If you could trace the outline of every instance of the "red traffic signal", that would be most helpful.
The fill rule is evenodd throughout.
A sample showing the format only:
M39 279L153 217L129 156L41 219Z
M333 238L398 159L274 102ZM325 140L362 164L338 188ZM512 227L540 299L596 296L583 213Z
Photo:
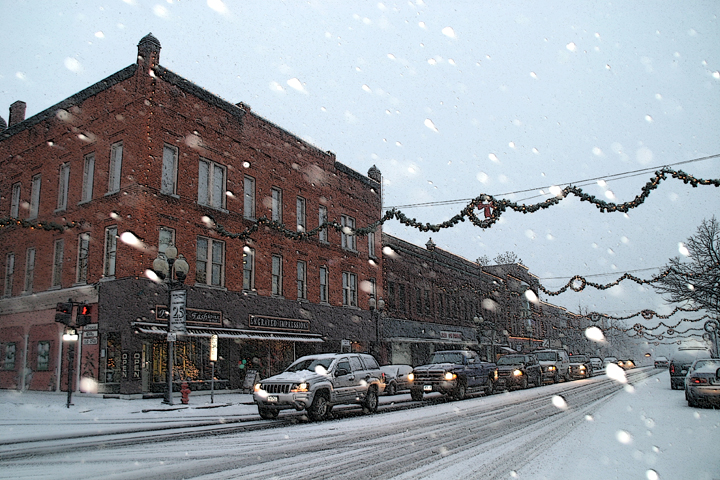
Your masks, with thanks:
M76 326L83 326L87 325L91 323L91 306L83 304L79 306L78 313L76 320Z
M71 303L66 303L57 303L56 310L55 321L67 325L70 323L72 314L73 304Z

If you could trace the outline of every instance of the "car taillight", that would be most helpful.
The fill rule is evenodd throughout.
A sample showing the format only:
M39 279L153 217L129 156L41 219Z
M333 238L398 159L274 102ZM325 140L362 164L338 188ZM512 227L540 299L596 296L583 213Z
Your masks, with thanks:
M671 364L670 367L670 373L673 374L675 373L675 368L674 364Z
M707 384L709 379L705 378L694 377L690 379L690 382L694 384Z

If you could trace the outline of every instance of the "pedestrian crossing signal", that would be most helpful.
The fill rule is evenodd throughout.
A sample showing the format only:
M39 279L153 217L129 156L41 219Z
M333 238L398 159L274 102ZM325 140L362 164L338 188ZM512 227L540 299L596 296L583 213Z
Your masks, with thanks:
M80 305L79 307L78 314L76 320L76 326L83 326L87 325L91 323L91 309L89 305Z

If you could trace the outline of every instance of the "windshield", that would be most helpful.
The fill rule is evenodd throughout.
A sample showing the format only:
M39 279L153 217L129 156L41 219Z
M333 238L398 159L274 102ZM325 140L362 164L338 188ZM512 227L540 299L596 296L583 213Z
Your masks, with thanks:
M557 358L557 353L553 352L537 352L535 353L539 361L557 361L558 357Z
M327 372L330 368L331 365L334 360L333 358L314 358L307 358L294 363L285 370L288 372L296 372L305 370L322 374Z
M570 358L570 362L573 363L585 363L589 361L587 357L581 356L576 356L571 356Z
M525 362L525 357L521 356L503 356L495 363L498 365L513 365L523 363Z
M447 363L462 364L464 356L460 353L446 352L437 352L433 354L433 355L429 363Z

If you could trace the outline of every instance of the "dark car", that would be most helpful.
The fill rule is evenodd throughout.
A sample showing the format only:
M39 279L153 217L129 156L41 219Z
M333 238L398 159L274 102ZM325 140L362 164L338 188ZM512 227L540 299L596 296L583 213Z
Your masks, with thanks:
M675 352L670 361L669 368L671 383L671 389L683 389L686 375L693 362L698 359L712 358L711 352L707 349L703 347L681 347Z
M720 359L701 359L695 361L688 370L685 380L685 397L690 407L696 407L704 404L720 406Z
M497 391L514 388L526 389L530 383L535 386L542 386L542 370L539 362L536 356L531 354L509 354L499 358L496 364L498 368L498 378L493 389Z
M398 364L396 365L390 365L380 366L381 370L385 375L385 382L386 384L384 393L388 395L394 395L401 391L406 391L410 390L411 382L407 376L413 371L413 367L409 365Z
M593 367L591 362L589 358L585 355L571 355L570 358L569 375L572 379L587 378L591 377L593 374Z
M669 360L664 356L660 356L655 359L654 363L654 367L657 368L668 368L669 364Z

